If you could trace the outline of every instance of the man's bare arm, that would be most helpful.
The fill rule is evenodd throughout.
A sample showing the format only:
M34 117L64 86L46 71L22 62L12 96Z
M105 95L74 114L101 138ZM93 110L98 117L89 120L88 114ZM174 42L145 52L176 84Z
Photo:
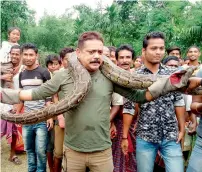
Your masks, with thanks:
M178 121L179 130L179 134L177 142L178 142L184 137L185 131L185 106L180 106L182 107L175 107L176 116Z
M112 122L115 117L120 109L120 105L114 105L111 107L110 114L110 122Z
M196 95L198 96L193 96L192 99L191 110L194 114L199 115L201 115L202 113L202 96L200 95Z

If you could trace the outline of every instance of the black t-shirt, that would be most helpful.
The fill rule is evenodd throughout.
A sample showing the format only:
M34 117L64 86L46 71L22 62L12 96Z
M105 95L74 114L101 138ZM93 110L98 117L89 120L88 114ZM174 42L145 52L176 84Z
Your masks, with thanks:
M23 90L32 89L38 87L45 82L50 79L51 79L50 74L48 70L39 66L33 70L25 70L20 73L19 78L19 87L23 89ZM40 100L36 101L24 101L25 111L29 111L37 109L40 109L44 107L45 105L45 101L44 100Z

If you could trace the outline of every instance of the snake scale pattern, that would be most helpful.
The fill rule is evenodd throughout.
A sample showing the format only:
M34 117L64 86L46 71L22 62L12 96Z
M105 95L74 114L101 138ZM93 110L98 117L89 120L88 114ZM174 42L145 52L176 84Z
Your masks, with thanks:
M69 70L72 75L72 78L74 82L74 88L75 88L70 95L70 96L66 97L57 103L53 104L42 109L36 110L30 112L26 112L21 114L12 114L8 112L1 112L1 118L5 120L19 124L33 124L38 123L42 121L46 121L48 119L63 113L72 108L75 107L84 99L88 92L90 88L91 84L91 77L87 70L79 63L75 54L73 54L69 60Z
M74 82L74 89L71 94L58 102L42 109L36 110L29 112L16 115L17 114L12 114L8 112L0 112L1 118L5 120L19 124L33 124L38 123L42 121L46 121L48 119L63 113L76 106L84 99L88 92L91 87L91 79L90 75L86 69L79 62L75 53L72 53L72 55L69 59L69 68L72 75L72 78ZM127 88L142 89L148 88L149 86L159 78L164 77L169 77L167 76L161 76L147 75L147 76L134 73L132 74L129 72L120 68L111 62L112 61L103 55L103 63L100 69L103 74L109 79L113 82L117 84ZM195 90L194 94L202 94L202 89L197 89L199 90Z

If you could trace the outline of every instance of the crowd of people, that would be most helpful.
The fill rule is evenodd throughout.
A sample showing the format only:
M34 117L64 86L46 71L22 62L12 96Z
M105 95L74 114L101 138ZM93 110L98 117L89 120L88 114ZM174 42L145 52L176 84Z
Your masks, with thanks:
M43 108L59 101L70 94L75 87L68 68L68 59L74 51L80 62L90 73L92 80L92 88L79 106L48 120L35 124L22 126L22 131L24 146L27 156L28 172L45 172L47 168L47 162L51 172L67 171L72 172L88 171L95 172L175 172L202 172L202 136L202 120L200 115L202 111L202 96L185 95L177 91L171 92L164 87L164 96L158 82L146 90L123 89L114 84L101 73L99 69L102 62L102 55L106 56L115 64L121 68L134 74L151 75L169 75L176 71L185 69L189 66L197 66L193 74L196 78L197 87L201 84L202 70L199 59L200 55L200 48L196 46L189 46L184 59L180 48L175 46L168 49L166 55L165 35L160 32L152 32L145 35L141 56L136 56L135 51L130 45L124 44L118 47L104 46L104 40L98 32L85 32L79 38L77 48L65 47L57 55L53 54L48 55L45 60L46 69L38 63L38 48L32 43L26 43L20 46L18 43L21 31L16 27L11 27L8 32L8 41L2 42L2 47L0 51L1 67L1 87L16 90L22 90L1 94L3 100L9 96L13 106L4 101L0 104L2 109L18 114ZM11 147L9 160L17 165L22 163L15 152L18 135L16 124L1 119L1 138L5 134Z

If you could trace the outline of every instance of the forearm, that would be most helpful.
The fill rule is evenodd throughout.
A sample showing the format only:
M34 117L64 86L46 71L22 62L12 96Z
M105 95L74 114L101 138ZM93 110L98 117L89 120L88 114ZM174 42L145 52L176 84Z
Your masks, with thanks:
M22 103L18 104L17 103L16 114L19 114L22 110L24 105L25 104L21 102Z
M202 115L202 103L195 102L191 104L191 110L194 114L198 115Z
M117 114L120 108L120 105L114 105L111 107L110 114L110 121L111 123Z
M114 92L115 92L130 100L131 101L139 103L145 103L145 102L153 100L152 96L148 90L138 90L127 88L122 87L115 84L114 87Z
M7 89L7 88L4 89L0 88L0 102L7 104L18 104L20 103L20 99L19 96L20 90Z
M192 113L196 114L197 115L202 115L202 96L200 95L196 95L198 96L192 96L192 100L191 109Z
M181 107L175 107L176 116L178 121L179 130L180 132L184 132L185 130L185 114L184 116L185 112L185 107L183 106Z
M133 119L133 116L130 114L123 114L123 138L127 138L129 129Z
M148 89L145 94L145 97L147 101L151 101L155 99L153 98L151 93L150 93Z
M30 89L28 90L21 90L19 93L19 99L22 101L31 101L32 99L32 90Z
M191 119L192 124L197 124L196 114L195 116L195 114L191 112L190 117L190 121Z

